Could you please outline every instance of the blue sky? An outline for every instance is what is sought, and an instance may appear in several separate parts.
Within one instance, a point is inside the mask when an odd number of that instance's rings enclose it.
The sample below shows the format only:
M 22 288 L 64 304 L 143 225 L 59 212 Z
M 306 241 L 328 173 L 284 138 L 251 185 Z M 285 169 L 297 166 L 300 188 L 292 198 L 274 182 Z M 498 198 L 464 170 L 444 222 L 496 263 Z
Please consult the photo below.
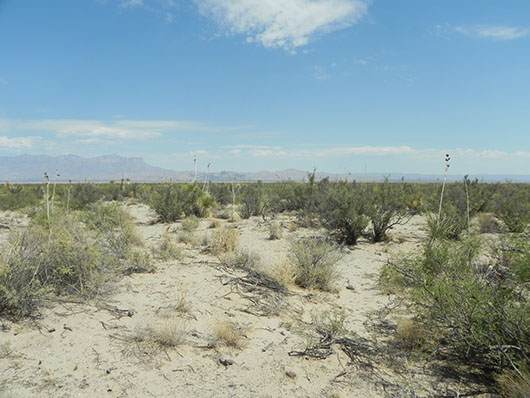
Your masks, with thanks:
M 252 171 L 291 168 L 337 172 L 443 173 L 445 152 L 452 156 L 451 173 L 530 174 L 530 2 L 526 0 L 399 0 L 186 0 L 0 0 L 0 155 L 35 154 L 57 154 L 141 156 L 152 165 L 180 170 L 192 168 L 194 155 L 203 170 L 210 161 L 212 170 Z

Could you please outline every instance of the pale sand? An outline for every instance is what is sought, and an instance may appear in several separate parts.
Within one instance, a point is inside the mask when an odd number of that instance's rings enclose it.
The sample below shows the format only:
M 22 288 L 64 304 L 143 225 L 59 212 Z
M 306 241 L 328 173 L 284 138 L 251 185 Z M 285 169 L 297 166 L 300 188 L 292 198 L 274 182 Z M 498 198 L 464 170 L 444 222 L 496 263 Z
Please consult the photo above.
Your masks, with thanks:
M 393 331 L 395 318 L 376 318 L 394 298 L 381 292 L 378 286 L 378 276 L 382 266 L 393 256 L 418 249 L 423 234 L 421 217 L 414 217 L 408 224 L 392 229 L 390 242 L 374 244 L 362 239 L 356 247 L 342 249 L 336 292 L 329 293 L 290 288 L 291 294 L 282 299 L 278 315 L 255 316 L 256 307 L 226 282 L 229 271 L 220 267 L 218 259 L 204 252 L 203 247 L 180 244 L 185 249 L 185 259 L 178 261 L 157 262 L 157 271 L 152 274 L 135 274 L 125 277 L 114 286 L 112 293 L 97 303 L 54 303 L 44 309 L 42 318 L 33 323 L 15 324 L 3 320 L 0 341 L 9 350 L 0 354 L 0 397 L 356 397 L 433 396 L 430 385 L 442 386 L 447 382 L 437 376 L 426 374 L 400 356 L 393 357 L 388 353 L 372 358 L 374 368 L 349 363 L 350 359 L 338 346 L 334 346 L 332 355 L 322 360 L 287 355 L 291 351 L 302 351 L 315 334 L 312 318 L 340 308 L 346 312 L 345 328 L 353 339 L 367 338 L 371 347 L 376 348 L 387 340 L 384 330 Z M 290 233 L 284 226 L 282 240 L 269 240 L 268 226 L 260 217 L 235 223 L 240 233 L 240 247 L 258 254 L 265 269 L 283 262 L 289 250 L 288 240 L 320 232 L 303 228 Z M 186 342 L 175 348 L 162 349 L 133 341 L 131 337 L 142 326 L 175 321 L 186 330 Z M 126 206 L 135 218 L 148 248 L 158 243 L 165 230 L 176 231 L 179 225 L 150 224 L 156 217 L 145 205 Z M 243 348 L 211 347 L 214 327 L 225 321 L 231 321 L 244 328 Z M 183 297 L 190 305 L 189 314 L 182 314 L 170 308 Z M 203 220 L 196 234 L 200 237 L 213 232 L 207 220 Z M 286 226 L 292 218 L 281 214 L 274 221 Z M 219 360 L 229 360 L 234 363 L 225 367 Z

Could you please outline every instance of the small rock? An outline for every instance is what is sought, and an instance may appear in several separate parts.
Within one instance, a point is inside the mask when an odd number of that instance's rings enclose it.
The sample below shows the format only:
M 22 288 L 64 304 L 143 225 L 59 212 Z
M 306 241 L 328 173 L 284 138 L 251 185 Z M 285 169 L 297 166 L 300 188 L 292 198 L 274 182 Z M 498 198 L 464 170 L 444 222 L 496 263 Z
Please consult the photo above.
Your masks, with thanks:
M 293 379 L 297 377 L 297 375 L 294 371 L 290 371 L 290 370 L 285 372 L 285 375 L 290 378 Z
M 227 367 L 234 364 L 234 361 L 233 361 L 229 359 L 224 359 L 220 358 L 219 361 L 220 363 L 226 367 Z

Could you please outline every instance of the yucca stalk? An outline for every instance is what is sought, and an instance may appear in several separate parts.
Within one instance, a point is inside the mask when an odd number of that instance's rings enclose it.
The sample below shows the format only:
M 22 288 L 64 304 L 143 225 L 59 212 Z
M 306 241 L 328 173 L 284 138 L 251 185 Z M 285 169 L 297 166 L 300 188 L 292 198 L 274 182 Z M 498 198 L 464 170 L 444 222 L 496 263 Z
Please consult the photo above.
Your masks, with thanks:
M 445 159 L 445 166 L 444 179 L 443 181 L 441 193 L 439 205 L 439 210 L 437 220 L 438 225 L 440 223 L 442 208 L 444 193 L 447 178 L 448 172 L 448 170 L 450 166 L 450 158 L 449 154 L 446 154 Z

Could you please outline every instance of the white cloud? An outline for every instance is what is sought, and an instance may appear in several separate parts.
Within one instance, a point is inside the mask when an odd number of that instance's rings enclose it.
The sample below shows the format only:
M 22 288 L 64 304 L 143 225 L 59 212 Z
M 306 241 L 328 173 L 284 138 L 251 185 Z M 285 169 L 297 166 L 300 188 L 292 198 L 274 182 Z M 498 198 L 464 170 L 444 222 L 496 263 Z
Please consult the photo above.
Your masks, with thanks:
M 329 80 L 330 78 L 330 74 L 328 73 L 326 68 L 322 66 L 315 66 L 313 69 L 313 77 L 317 80 Z
M 198 149 L 200 150 L 196 150 L 189 153 L 192 155 L 201 156 L 203 156 L 208 154 L 208 151 L 202 149 Z
M 26 120 L 0 118 L 0 132 L 6 133 L 15 131 L 28 133 L 37 132 L 43 132 L 55 134 L 59 138 L 77 137 L 83 139 L 83 143 L 92 143 L 99 142 L 95 139 L 106 140 L 143 140 L 158 137 L 164 133 L 179 132 L 203 132 L 207 133 L 231 131 L 245 129 L 245 126 L 223 127 L 210 126 L 202 123 L 190 121 L 158 120 L 129 120 L 107 121 L 92 120 L 60 119 Z
M 123 1 L 121 4 L 122 7 L 127 8 L 131 7 L 135 7 L 143 5 L 143 0 L 126 0 L 128 1 Z
M 526 36 L 530 33 L 529 29 L 518 27 L 498 25 L 479 25 L 467 26 L 454 26 L 449 29 L 453 32 L 481 39 L 488 39 L 498 41 L 515 40 Z
M 318 33 L 327 33 L 331 31 L 348 27 L 358 22 L 365 14 L 367 10 L 367 0 L 217 0 L 195 0 L 201 13 L 212 18 L 230 33 L 247 35 L 247 42 L 260 42 L 264 47 L 292 49 L 308 44 L 312 36 Z
M 9 84 L 7 83 L 9 82 L 5 79 L 1 77 L 0 78 L 0 84 L 5 85 Z
M 0 136 L 0 149 L 10 149 L 29 148 L 33 146 L 35 142 L 41 139 L 41 137 L 34 136 L 24 137 L 10 138 L 6 136 Z
M 417 149 L 407 146 L 372 146 L 346 147 L 334 147 L 316 150 L 295 148 L 272 147 L 256 148 L 249 146 L 247 151 L 241 150 L 238 154 L 261 158 L 286 159 L 301 159 L 342 157 L 357 156 L 371 156 L 384 157 L 389 156 L 411 158 L 434 159 L 438 159 L 442 162 L 446 153 L 451 154 L 453 160 L 463 160 L 468 159 L 478 160 L 507 159 L 511 157 L 530 158 L 530 152 L 524 152 L 520 151 L 511 153 L 500 150 L 480 150 L 459 148 L 449 149 L 435 149 L 431 148 Z M 247 149 L 244 146 L 240 149 Z
M 364 146 L 362 147 L 337 147 L 318 150 L 297 149 L 291 150 L 282 148 L 266 149 L 254 149 L 250 151 L 250 154 L 255 157 L 291 158 L 310 158 L 321 157 L 346 156 L 350 155 L 369 156 L 407 155 L 416 154 L 422 152 L 407 146 L 398 146 L 394 147 L 390 146 Z

